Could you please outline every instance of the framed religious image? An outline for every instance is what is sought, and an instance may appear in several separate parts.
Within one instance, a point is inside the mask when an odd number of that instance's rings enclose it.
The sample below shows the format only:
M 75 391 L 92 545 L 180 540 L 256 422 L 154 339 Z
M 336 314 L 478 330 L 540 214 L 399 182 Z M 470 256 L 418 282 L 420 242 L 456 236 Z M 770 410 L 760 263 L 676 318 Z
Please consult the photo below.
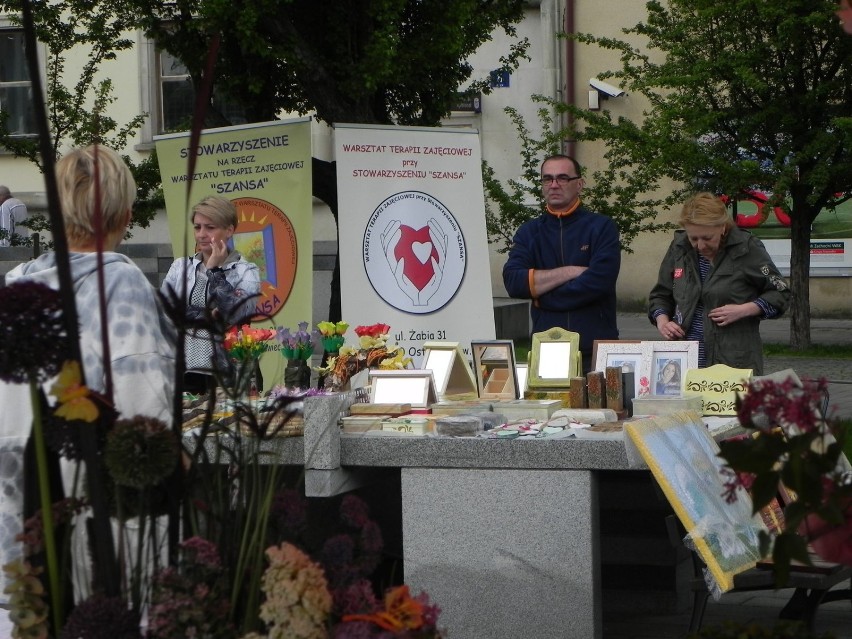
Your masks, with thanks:
M 633 397 L 639 397 L 651 393 L 650 381 L 652 351 L 647 342 L 636 340 L 595 340 L 593 344 L 593 353 L 592 360 L 595 371 L 604 371 L 608 367 L 621 367 L 623 373 L 633 373 L 634 391 Z
M 425 370 L 431 370 L 434 377 L 436 391 L 439 399 L 471 399 L 477 397 L 477 384 L 467 359 L 458 342 L 425 342 L 424 347 L 424 354 L 421 368 Z
M 515 363 L 514 345 L 512 340 L 492 340 L 490 341 L 471 341 L 471 347 L 478 390 L 480 398 L 505 399 L 519 399 L 519 391 Z
M 369 376 L 371 391 L 370 402 L 376 404 L 389 404 L 408 403 L 414 408 L 427 408 L 437 401 L 434 378 L 430 370 L 403 369 L 397 370 L 390 370 L 370 369 Z
M 625 437 L 635 445 L 691 539 L 696 549 L 722 592 L 732 589 L 735 574 L 753 566 L 761 557 L 758 534 L 764 525 L 752 513 L 751 500 L 739 499 L 731 503 L 725 501 L 722 469 L 724 462 L 719 455 L 719 449 L 699 415 L 687 412 L 649 418 L 624 424 Z
M 529 360 L 529 367 L 526 385 L 530 388 L 566 388 L 570 386 L 570 378 L 581 376 L 581 363 L 579 347 L 579 334 L 555 327 L 545 331 L 533 334 Z
M 650 377 L 652 394 L 662 396 L 678 396 L 682 394 L 687 370 L 698 368 L 698 341 L 655 341 L 643 343 L 650 344 L 652 353 Z

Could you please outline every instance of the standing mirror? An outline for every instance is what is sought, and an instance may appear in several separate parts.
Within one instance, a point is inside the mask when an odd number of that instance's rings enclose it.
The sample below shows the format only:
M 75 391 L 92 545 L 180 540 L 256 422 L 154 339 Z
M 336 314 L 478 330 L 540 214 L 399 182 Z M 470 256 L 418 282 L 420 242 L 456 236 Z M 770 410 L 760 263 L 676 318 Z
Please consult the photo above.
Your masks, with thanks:
M 434 378 L 436 391 L 439 399 L 453 400 L 470 399 L 477 397 L 477 385 L 467 359 L 458 342 L 425 342 L 424 347 L 424 353 L 422 369 L 431 370 Z
M 579 334 L 556 327 L 546 331 L 533 334 L 529 362 L 529 369 L 527 384 L 529 388 L 565 388 L 570 387 L 570 378 L 582 376 L 581 355 L 579 349 Z
M 427 408 L 437 400 L 433 375 L 430 371 L 409 369 L 391 370 L 369 369 L 369 377 L 371 389 L 370 402 L 378 404 L 392 404 L 405 403 L 410 404 L 412 408 Z
M 527 363 L 520 363 L 516 365 L 516 373 L 518 382 L 519 396 L 523 398 L 527 389 L 527 381 L 529 369 Z
M 478 391 L 481 398 L 502 399 L 519 399 L 519 390 L 515 362 L 514 345 L 511 340 L 473 341 L 471 344 Z

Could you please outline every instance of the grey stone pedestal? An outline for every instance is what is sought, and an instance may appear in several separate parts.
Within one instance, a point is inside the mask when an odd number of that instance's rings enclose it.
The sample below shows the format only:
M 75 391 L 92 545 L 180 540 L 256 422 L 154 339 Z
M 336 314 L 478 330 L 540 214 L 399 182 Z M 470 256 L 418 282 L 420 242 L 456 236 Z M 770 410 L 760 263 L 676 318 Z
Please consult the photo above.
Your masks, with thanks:
M 593 472 L 585 470 L 546 470 L 402 468 L 402 492 L 405 577 L 414 595 L 423 589 L 441 608 L 440 626 L 451 629 L 451 636 L 468 639 L 567 638 L 601 638 L 600 582 L 598 553 L 597 488 Z

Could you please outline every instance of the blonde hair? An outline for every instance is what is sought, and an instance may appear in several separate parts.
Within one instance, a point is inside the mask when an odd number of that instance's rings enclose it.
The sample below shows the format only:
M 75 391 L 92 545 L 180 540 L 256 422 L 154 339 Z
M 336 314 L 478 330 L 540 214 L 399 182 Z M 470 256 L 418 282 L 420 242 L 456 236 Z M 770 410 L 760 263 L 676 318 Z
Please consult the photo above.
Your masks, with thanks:
M 126 230 L 127 214 L 131 209 L 136 197 L 136 184 L 130 170 L 115 150 L 101 145 L 92 145 L 87 147 L 73 149 L 58 161 L 55 168 L 59 198 L 67 236 L 70 244 L 85 244 L 91 242 L 100 232 L 103 236 Z M 95 229 L 95 214 L 99 210 L 102 217 L 102 229 Z M 95 182 L 96 170 L 98 181 L 97 190 Z
M 732 218 L 728 213 L 725 205 L 720 198 L 708 192 L 699 192 L 687 200 L 682 207 L 679 220 L 681 226 L 688 224 L 703 226 L 724 226 L 726 232 L 732 228 L 734 224 Z
M 224 228 L 231 226 L 236 230 L 238 219 L 236 209 L 232 202 L 220 196 L 212 195 L 204 198 L 193 207 L 191 213 L 190 220 L 193 224 L 196 213 L 199 213 L 210 219 L 215 225 Z

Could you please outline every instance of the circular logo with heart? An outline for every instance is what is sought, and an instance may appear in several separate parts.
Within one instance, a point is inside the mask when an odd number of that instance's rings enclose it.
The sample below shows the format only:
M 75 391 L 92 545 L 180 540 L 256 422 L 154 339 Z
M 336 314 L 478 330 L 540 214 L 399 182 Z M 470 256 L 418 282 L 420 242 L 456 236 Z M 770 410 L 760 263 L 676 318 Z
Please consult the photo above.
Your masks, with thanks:
M 453 298 L 461 285 L 466 265 L 466 247 L 460 226 L 450 211 L 437 199 L 423 192 L 407 191 L 392 195 L 379 204 L 370 217 L 365 230 L 363 245 L 364 266 L 371 284 L 379 296 L 394 307 L 405 312 L 424 314 L 439 310 Z

